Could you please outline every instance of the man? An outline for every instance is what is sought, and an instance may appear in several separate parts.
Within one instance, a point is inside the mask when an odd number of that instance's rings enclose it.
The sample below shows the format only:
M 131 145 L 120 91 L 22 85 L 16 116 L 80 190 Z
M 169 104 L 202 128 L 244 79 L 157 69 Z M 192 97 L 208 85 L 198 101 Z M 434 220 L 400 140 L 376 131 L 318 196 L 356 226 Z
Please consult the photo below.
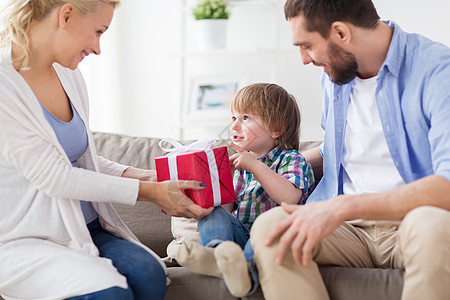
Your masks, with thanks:
M 285 14 L 290 26 L 294 45 L 299 47 L 302 63 L 323 67 L 322 85 L 324 101 L 323 105 L 322 126 L 325 132 L 323 146 L 303 154 L 317 171 L 323 170 L 324 175 L 305 206 L 283 205 L 260 216 L 252 228 L 251 239 L 262 288 L 266 299 L 329 299 L 318 269 L 317 264 L 329 264 L 352 267 L 405 269 L 402 299 L 450 299 L 450 57 L 450 49 L 421 36 L 405 33 L 395 22 L 381 22 L 371 0 L 288 0 L 285 5 Z

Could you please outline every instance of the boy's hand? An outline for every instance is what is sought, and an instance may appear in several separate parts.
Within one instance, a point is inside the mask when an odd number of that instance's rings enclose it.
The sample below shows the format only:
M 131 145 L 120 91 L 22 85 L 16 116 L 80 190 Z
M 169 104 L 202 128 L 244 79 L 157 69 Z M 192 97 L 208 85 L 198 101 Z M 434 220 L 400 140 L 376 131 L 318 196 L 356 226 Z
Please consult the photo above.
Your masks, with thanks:
M 235 154 L 230 157 L 230 162 L 236 169 L 241 170 L 245 170 L 251 173 L 252 168 L 258 161 L 251 153 L 243 149 L 238 145 L 234 143 L 230 143 L 230 146 L 235 149 L 238 153 Z

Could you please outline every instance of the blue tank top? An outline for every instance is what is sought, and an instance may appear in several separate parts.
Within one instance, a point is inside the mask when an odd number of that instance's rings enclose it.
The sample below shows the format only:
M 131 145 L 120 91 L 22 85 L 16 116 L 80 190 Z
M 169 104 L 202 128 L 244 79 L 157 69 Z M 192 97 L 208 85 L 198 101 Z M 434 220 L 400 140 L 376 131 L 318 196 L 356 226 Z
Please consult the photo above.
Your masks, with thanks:
M 88 139 L 85 125 L 72 103 L 70 102 L 73 113 L 72 121 L 65 122 L 57 118 L 46 109 L 40 102 L 45 117 L 53 129 L 56 135 L 58 140 L 72 164 L 73 167 L 78 167 L 77 160 L 84 154 L 88 147 Z M 91 222 L 97 218 L 97 214 L 91 202 L 84 201 L 80 201 L 84 217 L 87 224 Z

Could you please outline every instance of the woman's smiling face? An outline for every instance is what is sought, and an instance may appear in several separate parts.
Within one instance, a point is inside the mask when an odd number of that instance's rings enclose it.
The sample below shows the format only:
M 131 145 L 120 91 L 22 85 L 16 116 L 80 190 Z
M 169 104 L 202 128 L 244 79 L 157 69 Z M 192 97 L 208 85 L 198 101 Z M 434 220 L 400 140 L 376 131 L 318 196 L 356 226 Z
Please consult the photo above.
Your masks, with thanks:
M 59 32 L 60 36 L 58 44 L 60 48 L 57 59 L 60 64 L 71 69 L 76 69 L 81 61 L 87 56 L 92 53 L 98 56 L 101 52 L 100 45 L 100 37 L 108 28 L 111 22 L 115 8 L 110 4 L 100 3 L 95 11 L 84 14 L 80 14 L 72 5 L 67 4 L 60 8 L 59 18 L 64 18 L 64 20 L 60 20 L 61 27 Z

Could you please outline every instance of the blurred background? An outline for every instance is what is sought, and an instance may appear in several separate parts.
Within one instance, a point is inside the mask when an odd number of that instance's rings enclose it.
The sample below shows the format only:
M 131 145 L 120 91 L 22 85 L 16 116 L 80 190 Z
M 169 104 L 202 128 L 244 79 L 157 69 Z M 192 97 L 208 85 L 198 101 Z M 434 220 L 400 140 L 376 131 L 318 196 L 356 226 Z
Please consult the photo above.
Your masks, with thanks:
M 226 87 L 228 95 L 234 89 L 255 82 L 272 82 L 281 85 L 297 98 L 302 112 L 302 141 L 321 140 L 320 116 L 321 112 L 320 68 L 302 65 L 297 48 L 292 45 L 289 29 L 283 11 L 284 0 L 240 0 L 228 1 L 231 14 L 227 24 L 226 47 L 218 50 L 199 49 L 192 9 L 197 0 L 122 0 L 121 6 L 117 9 L 111 27 L 103 36 L 101 42 L 102 55 L 90 56 L 79 65 L 88 86 L 91 107 L 90 114 L 91 129 L 96 131 L 111 132 L 137 136 L 162 137 L 172 137 L 178 139 L 227 138 L 230 115 L 225 101 L 219 104 L 214 103 L 213 94 L 208 95 L 204 93 L 212 88 Z M 373 0 L 382 20 L 394 20 L 405 31 L 419 33 L 450 47 L 450 0 Z

